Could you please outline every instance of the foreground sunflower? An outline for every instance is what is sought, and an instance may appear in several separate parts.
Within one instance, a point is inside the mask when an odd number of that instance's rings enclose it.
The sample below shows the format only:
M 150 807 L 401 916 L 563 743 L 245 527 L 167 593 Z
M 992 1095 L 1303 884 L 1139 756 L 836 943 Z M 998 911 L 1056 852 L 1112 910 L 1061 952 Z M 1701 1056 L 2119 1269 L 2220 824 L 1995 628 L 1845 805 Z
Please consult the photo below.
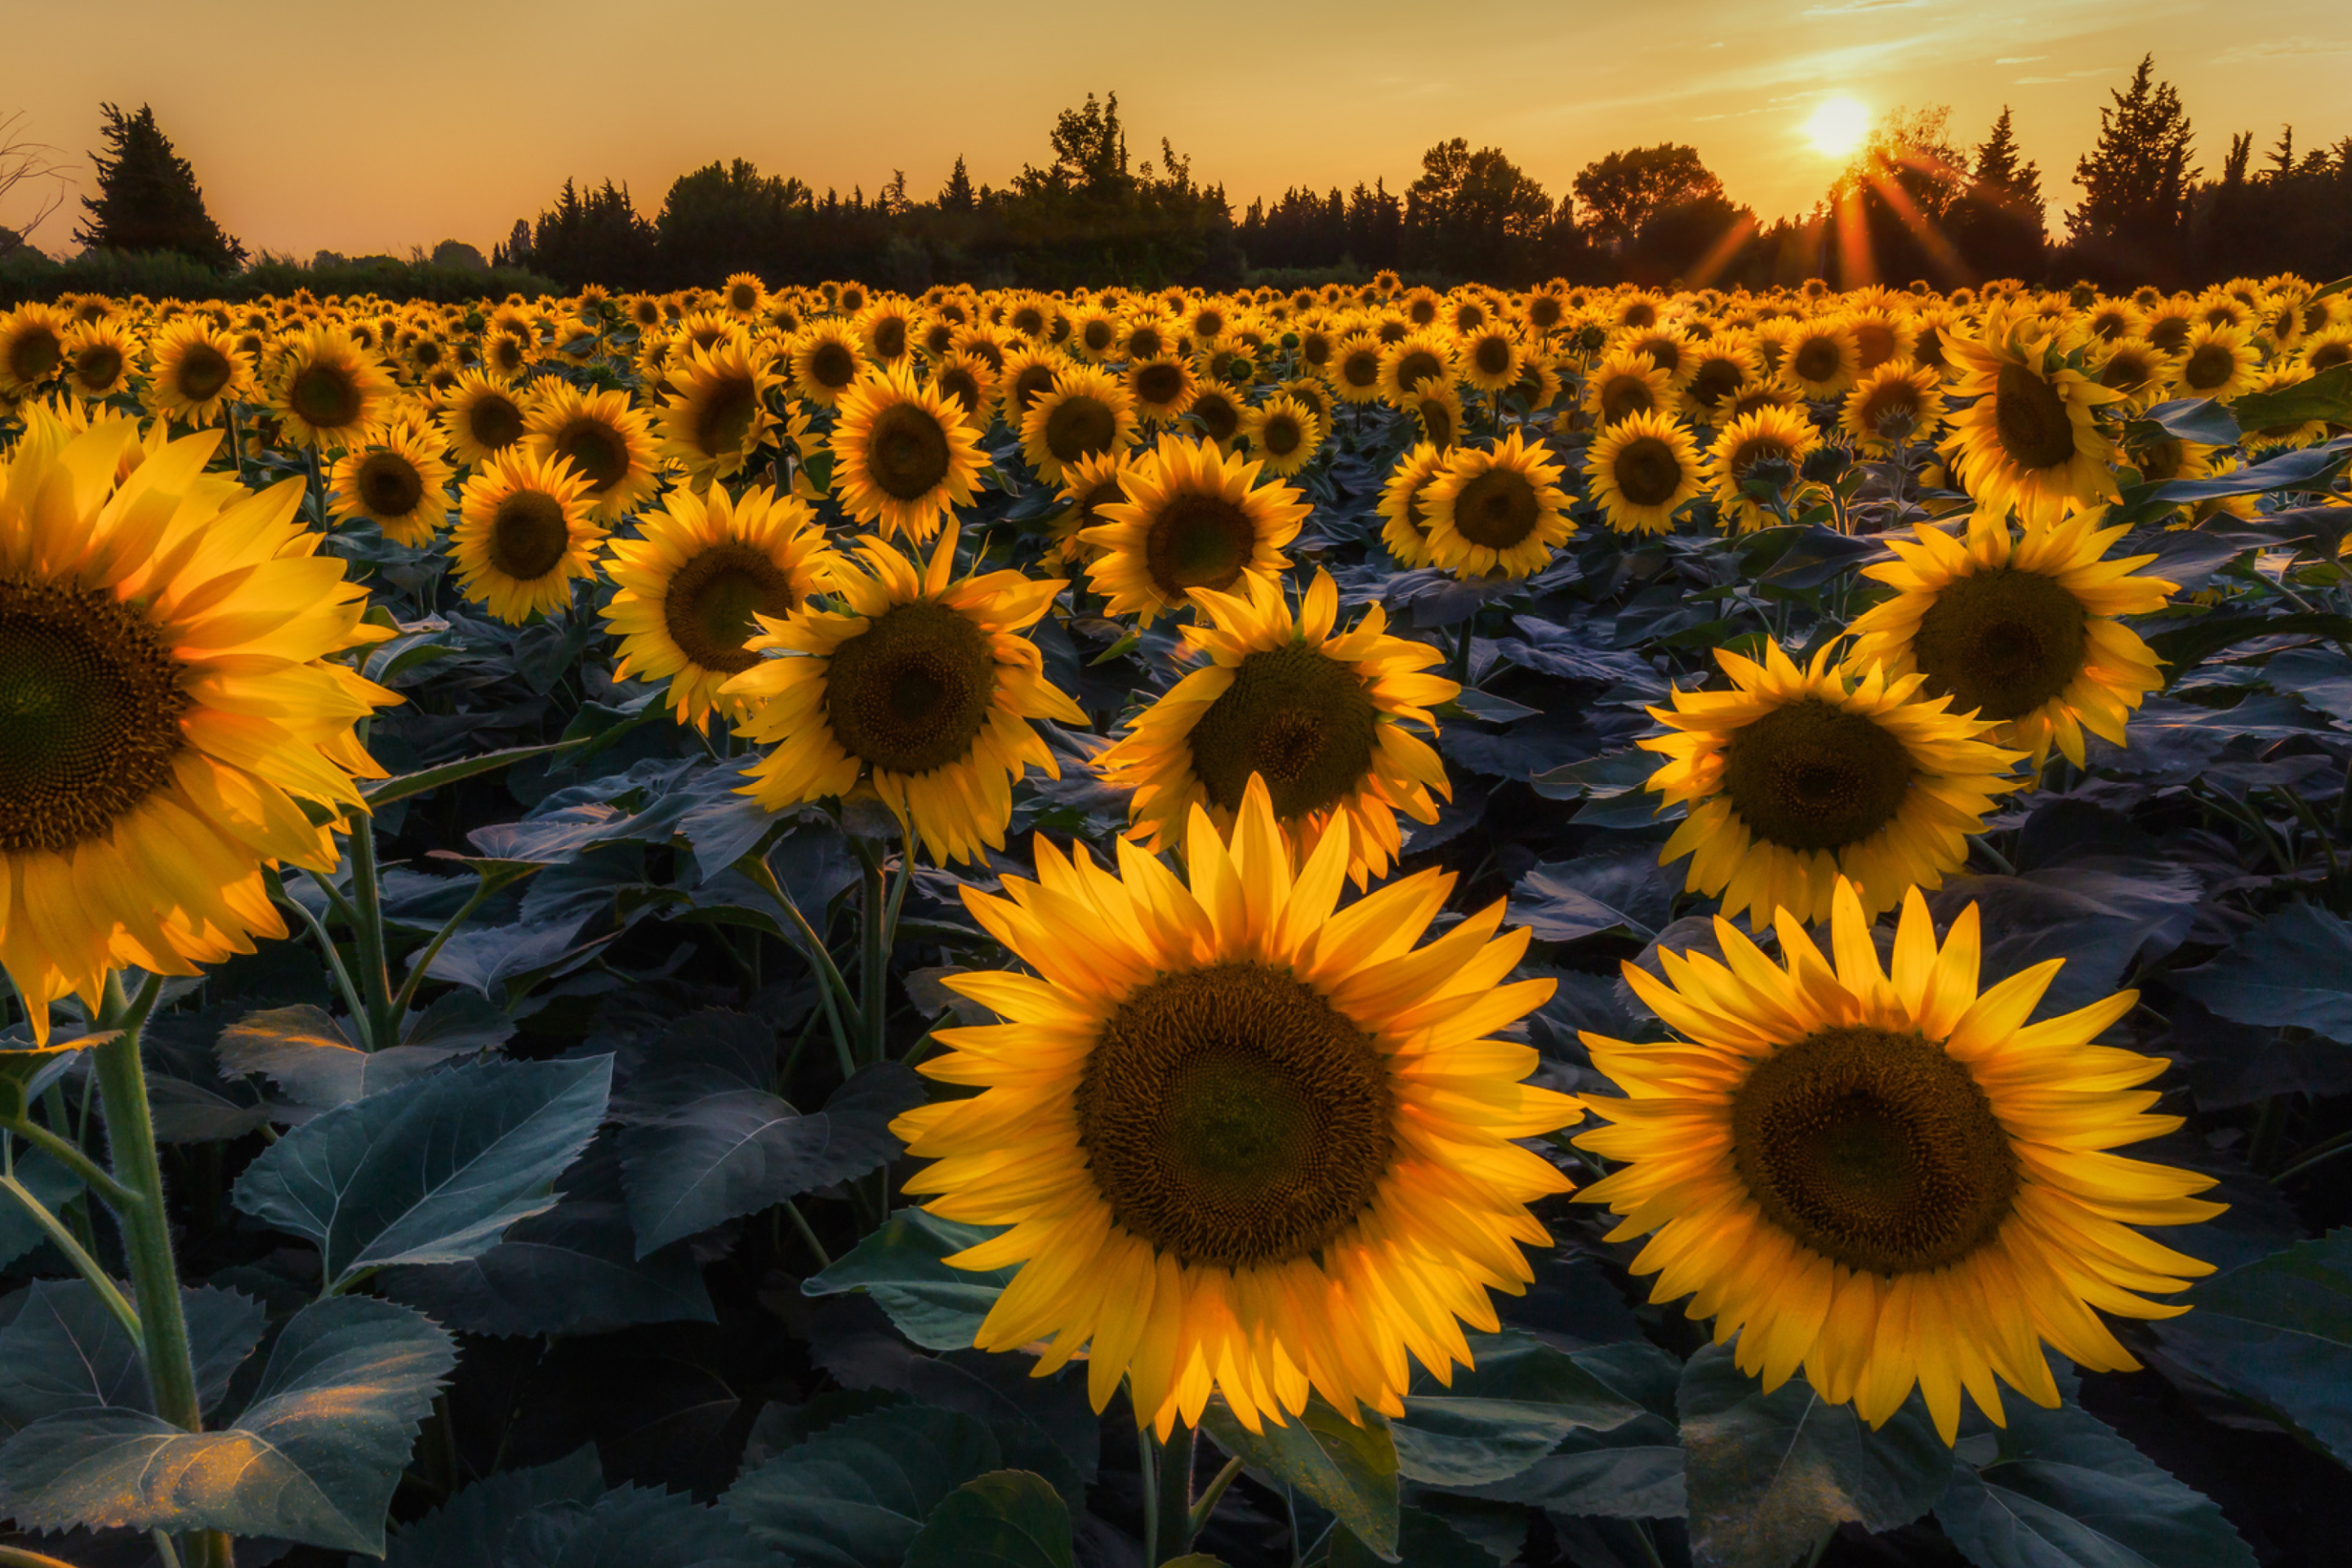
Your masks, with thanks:
M 1994 1424 L 2006 1425 L 1996 1377 L 2045 1408 L 2061 1402 L 2042 1343 L 2096 1372 L 2138 1367 L 2095 1310 L 2162 1319 L 2187 1310 L 2140 1294 L 2176 1291 L 2211 1268 L 2130 1228 L 2201 1222 L 2224 1206 L 2195 1198 L 2214 1178 L 2107 1152 L 2175 1129 L 2180 1118 L 2146 1114 L 2165 1060 L 2091 1043 L 2137 1002 L 2128 990 L 2042 1023 L 2026 1024 L 2063 961 L 2047 961 L 1980 992 L 1978 907 L 1963 910 L 1939 949 L 1922 894 L 1906 893 L 1887 972 L 1856 889 L 1841 879 L 1834 891 L 1829 955 L 1790 917 L 1780 920 L 1778 965 L 1725 920 L 1715 925 L 1727 964 L 1700 952 L 1660 952 L 1664 979 L 1627 963 L 1623 980 L 1682 1039 L 1637 1045 L 1585 1033 L 1594 1067 L 1627 1097 L 1586 1096 L 1584 1106 L 1613 1124 L 1580 1133 L 1576 1144 L 1626 1165 L 1577 1194 L 1623 1217 L 1611 1242 L 1654 1232 L 1632 1271 L 1658 1274 L 1654 1302 L 1696 1293 L 1688 1308 L 1770 1393 L 1801 1367 L 1818 1394 L 1882 1426 L 1918 1385 L 1942 1438 L 1956 1441 L 1963 1388 Z
M 449 512 L 447 489 L 456 472 L 446 461 L 438 437 L 404 422 L 394 422 L 368 446 L 345 455 L 331 469 L 330 504 L 336 516 L 369 518 L 395 544 L 415 548 L 430 543 Z
M 353 723 L 398 699 L 331 657 L 386 635 L 362 623 L 367 595 L 298 518 L 303 482 L 290 479 L 258 495 L 203 471 L 218 437 L 196 435 L 160 447 L 124 479 L 118 469 L 137 432 L 126 419 L 75 435 L 37 409 L 0 473 L 0 963 L 23 996 L 37 1039 L 47 1040 L 49 1004 L 70 993 L 96 1009 L 107 972 L 126 966 L 181 976 L 286 932 L 264 884 L 263 867 L 280 861 L 328 871 L 339 858 L 330 832 L 304 814 L 365 813 L 354 778 L 383 776 L 353 735 Z
M 2138 574 L 2154 554 L 2106 559 L 2105 553 L 2128 530 L 2126 526 L 2101 527 L 2101 511 L 2077 513 L 2053 526 L 2018 531 L 1980 510 L 1969 519 L 1965 542 L 1930 525 L 1915 526 L 1909 538 L 1885 537 L 1897 560 L 1864 568 L 1864 574 L 1896 588 L 1896 595 L 1853 622 L 1853 663 L 1882 662 L 1890 679 L 1921 673 L 1926 696 L 1951 698 L 1953 710 L 1998 722 L 1989 738 L 2028 752 L 2038 772 L 2053 745 L 2078 768 L 2085 763 L 2084 731 L 2121 746 L 2129 713 L 2163 683 L 2159 661 L 2148 645 L 2115 617 L 2159 610 L 2176 591 L 2173 583 Z
M 1127 733 L 1096 760 L 1106 784 L 1132 790 L 1133 830 L 1154 854 L 1179 846 L 1193 807 L 1205 806 L 1221 830 L 1229 830 L 1253 776 L 1265 782 L 1276 816 L 1302 847 L 1311 847 L 1334 820 L 1345 819 L 1353 831 L 1349 875 L 1358 887 L 1385 873 L 1401 850 L 1397 812 L 1426 824 L 1437 820 L 1432 792 L 1451 798 L 1442 761 L 1406 724 L 1436 731 L 1430 709 L 1460 694 L 1458 683 L 1426 672 L 1445 659 L 1432 645 L 1385 635 L 1385 612 L 1373 605 L 1352 630 L 1338 633 L 1339 597 L 1331 576 L 1319 570 L 1295 614 L 1278 580 L 1245 579 L 1235 595 L 1195 591 L 1203 619 L 1185 632 L 1187 644 L 1211 658 L 1135 719 Z
M 1049 1375 L 1086 1349 L 1089 1394 L 1099 1411 L 1127 1378 L 1139 1426 L 1193 1425 L 1215 1392 L 1253 1431 L 1305 1410 L 1311 1390 L 1354 1421 L 1365 1407 L 1401 1415 L 1410 1354 L 1442 1378 L 1471 1357 L 1457 1323 L 1496 1329 L 1488 1290 L 1518 1293 L 1533 1275 L 1518 1248 L 1549 1244 L 1525 1205 L 1570 1186 L 1550 1163 L 1517 1144 L 1577 1119 L 1572 1100 L 1518 1081 L 1538 1065 L 1531 1048 L 1490 1036 L 1549 999 L 1554 981 L 1506 982 L 1528 943 L 1524 930 L 1498 938 L 1500 901 L 1415 949 L 1455 878 L 1428 870 L 1337 908 L 1352 847 L 1339 824 L 1299 862 L 1260 783 L 1247 792 L 1230 841 L 1197 809 L 1187 821 L 1184 880 L 1129 843 L 1118 847 L 1119 875 L 1038 840 L 1036 882 L 1007 877 L 1004 899 L 965 890 L 972 916 L 1036 973 L 966 973 L 948 983 L 1010 1021 L 938 1033 L 949 1050 L 918 1070 L 982 1093 L 905 1112 L 891 1130 L 929 1164 L 907 1183 L 941 1217 L 1012 1228 L 948 1260 L 961 1268 L 1019 1268 L 975 1336 L 982 1349 L 1004 1350 L 1051 1339 L 1034 1373 Z
M 1459 447 L 1449 453 L 1444 468 L 1419 495 L 1428 519 L 1427 549 L 1430 563 L 1465 580 L 1500 575 L 1513 580 L 1532 575 L 1548 566 L 1555 549 L 1576 532 L 1576 524 L 1567 517 L 1568 498 L 1558 483 L 1563 470 L 1541 442 L 1528 443 L 1515 428 L 1501 442 L 1486 448 Z
M 824 530 L 807 502 L 761 485 L 732 500 L 723 486 L 701 493 L 673 489 L 661 510 L 640 518 L 641 538 L 614 540 L 609 544 L 608 573 L 617 589 L 604 612 L 605 624 L 622 641 L 614 678 L 668 681 L 666 698 L 678 722 L 704 731 L 714 710 L 733 721 L 749 710 L 745 700 L 719 695 L 724 682 L 760 663 L 747 642 L 760 631 L 755 616 L 783 619 L 825 584 L 839 557 L 826 548 Z
M 1048 390 L 1030 401 L 1019 422 L 1024 457 L 1040 478 L 1055 485 L 1066 481 L 1072 469 L 1088 458 L 1124 451 L 1135 443 L 1138 422 L 1132 396 L 1116 375 L 1092 365 L 1071 365 L 1059 370 Z
M 605 523 L 633 512 L 654 493 L 659 483 L 654 444 L 645 413 L 631 407 L 627 392 L 579 387 L 552 377 L 524 419 L 524 447 L 541 460 L 568 459 L 586 482 L 593 517 Z
M 1876 665 L 1856 679 L 1832 665 L 1833 643 L 1801 670 L 1776 643 L 1768 643 L 1763 665 L 1719 648 L 1715 658 L 1734 685 L 1730 691 L 1672 691 L 1670 707 L 1647 710 L 1675 733 L 1636 742 L 1666 757 L 1644 787 L 1690 810 L 1659 855 L 1662 866 L 1689 854 L 1688 890 L 1722 898 L 1727 917 L 1747 912 L 1751 929 L 1760 929 L 1782 908 L 1811 922 L 1825 920 L 1840 878 L 1855 882 L 1872 916 L 1894 907 L 1913 884 L 1932 889 L 1967 860 L 1967 835 L 1979 831 L 1997 795 L 2017 787 L 2008 774 L 2019 754 L 1984 740 L 1995 725 L 1949 712 L 1950 698 L 1920 698 L 1921 674 L 1890 678 Z
M 160 328 L 148 345 L 147 383 L 142 398 L 152 413 L 198 429 L 220 417 L 226 404 L 248 397 L 253 390 L 252 362 L 237 348 L 235 337 L 205 318 L 192 316 L 174 321 Z
M 844 609 L 800 608 L 785 618 L 761 617 L 751 651 L 781 651 L 728 681 L 719 694 L 752 706 L 740 732 L 772 750 L 752 769 L 743 791 L 770 812 L 869 787 L 897 813 L 935 860 L 981 861 L 985 848 L 1002 849 L 1012 807 L 1011 787 L 1030 763 L 1058 778 L 1056 761 L 1030 721 L 1043 718 L 1085 726 L 1087 714 L 1044 677 L 1039 647 L 1020 633 L 1044 616 L 1065 583 L 1003 571 L 951 581 L 960 528 L 950 520 L 926 565 L 910 560 L 884 540 L 867 538 L 832 575 L 831 591 Z
M 1428 522 L 1423 492 L 1446 468 L 1451 452 L 1423 441 L 1401 456 L 1385 481 L 1377 509 L 1383 521 L 1381 543 L 1401 568 L 1413 569 L 1428 564 L 1427 533 Z
M 772 353 L 734 334 L 669 365 L 669 381 L 674 389 L 655 425 L 659 455 L 686 472 L 689 485 L 698 489 L 742 471 L 776 422 L 767 404 L 768 394 L 783 384 L 773 367 Z
M 1674 512 L 1701 491 L 1701 468 L 1698 451 L 1689 433 L 1678 422 L 1644 411 L 1607 427 L 1592 444 L 1584 469 L 1590 490 L 1609 527 L 1622 533 L 1663 533 L 1671 531 Z
M 325 324 L 313 326 L 290 340 L 278 366 L 270 405 L 278 417 L 280 443 L 293 447 L 327 449 L 362 446 L 365 433 L 386 411 L 395 393 L 394 384 L 372 353 L 361 345 L 347 327 Z
M 1079 540 L 1104 552 L 1089 567 L 1090 585 L 1107 597 L 1108 615 L 1139 614 L 1147 623 L 1192 604 L 1191 589 L 1229 592 L 1245 575 L 1269 578 L 1291 563 L 1282 551 L 1297 534 L 1309 509 L 1296 488 L 1282 483 L 1256 484 L 1263 464 L 1222 452 L 1212 443 L 1163 434 L 1154 447 L 1142 453 L 1122 479 L 1126 500 L 1098 508 L 1103 522 L 1080 533 Z
M 509 385 L 478 370 L 462 370 L 442 405 L 439 420 L 451 449 L 465 464 L 481 464 L 523 439 L 529 416 L 527 400 Z
M 2029 317 L 1985 341 L 1953 338 L 1947 342 L 1947 354 L 1960 373 L 1950 390 L 1953 397 L 1976 399 L 1952 419 L 1952 432 L 1941 447 L 1979 507 L 2003 517 L 2011 510 L 2027 524 L 2056 521 L 2069 508 L 2118 498 L 2111 466 L 2115 444 L 2096 425 L 2095 409 L 2125 397 L 2070 367 L 2041 322 Z
M 908 367 L 871 372 L 843 395 L 831 441 L 833 486 L 845 510 L 859 523 L 879 523 L 884 535 L 902 534 L 919 543 L 930 538 L 955 506 L 971 506 L 984 465 L 975 429 L 963 419 L 960 405 L 933 384 L 918 383 Z
M 588 482 L 566 458 L 545 460 L 516 449 L 489 460 L 460 489 L 458 521 L 449 541 L 453 563 L 467 596 L 509 625 L 523 625 L 534 613 L 553 615 L 572 605 L 573 579 L 593 580 L 594 558 L 604 531 L 593 520 Z

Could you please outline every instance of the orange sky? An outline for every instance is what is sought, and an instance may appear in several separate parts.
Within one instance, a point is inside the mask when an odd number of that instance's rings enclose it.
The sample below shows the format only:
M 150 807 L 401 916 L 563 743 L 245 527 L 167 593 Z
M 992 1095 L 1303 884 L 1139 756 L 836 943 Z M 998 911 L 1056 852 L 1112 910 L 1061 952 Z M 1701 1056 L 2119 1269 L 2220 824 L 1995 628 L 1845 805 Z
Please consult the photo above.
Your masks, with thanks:
M 1696 0 L 1634 5 L 1514 0 L 1451 9 L 1402 0 L 1307 0 L 1251 11 L 901 1 L 846 5 L 723 0 L 643 6 L 602 0 L 452 0 L 73 4 L 66 0 L 0 0 L 0 36 L 21 68 L 0 76 L 0 114 L 25 110 L 24 135 L 61 147 L 87 193 L 100 100 L 152 104 L 226 227 L 257 251 L 364 253 L 457 237 L 484 248 L 546 204 L 564 176 L 624 179 L 649 215 L 676 174 L 714 158 L 747 156 L 768 171 L 871 194 L 904 167 L 914 193 L 933 194 L 961 152 L 977 181 L 998 183 L 1044 153 L 1054 111 L 1093 89 L 1116 89 L 1139 160 L 1165 135 L 1241 207 L 1287 184 L 1409 184 L 1425 147 L 1454 134 L 1501 148 L 1559 196 L 1582 164 L 1612 149 L 1670 140 L 1693 142 L 1738 199 L 1769 218 L 1810 207 L 1836 169 L 1800 131 L 1822 98 L 1847 95 L 1872 109 L 1947 102 L 1959 140 L 1974 142 L 2006 102 L 2055 203 L 2067 201 L 2074 159 L 2095 137 L 2099 108 L 2147 48 L 2184 95 L 2205 166 L 2218 167 L 2231 131 L 2252 129 L 2262 148 L 2290 121 L 2305 146 L 2352 134 L 2352 12 L 2339 0 L 2151 0 L 2126 8 L 2105 0 L 1825 0 L 1811 4 Z M 53 254 L 73 249 L 71 203 L 34 236 Z

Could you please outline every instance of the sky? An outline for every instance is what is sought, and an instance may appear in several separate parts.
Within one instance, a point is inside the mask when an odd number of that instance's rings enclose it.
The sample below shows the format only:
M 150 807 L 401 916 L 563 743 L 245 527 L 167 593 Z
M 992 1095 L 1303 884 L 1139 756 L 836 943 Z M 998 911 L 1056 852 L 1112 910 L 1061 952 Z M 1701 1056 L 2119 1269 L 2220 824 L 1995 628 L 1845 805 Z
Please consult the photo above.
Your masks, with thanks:
M 1001 184 L 1027 163 L 1044 163 L 1056 110 L 1115 89 L 1137 160 L 1171 140 L 1203 183 L 1222 182 L 1236 210 L 1290 185 L 1409 184 L 1427 147 L 1454 135 L 1500 148 L 1558 198 L 1582 165 L 1615 148 L 1684 141 L 1764 220 L 1808 210 L 1840 166 L 1804 130 L 1825 99 L 1850 99 L 1874 115 L 1899 106 L 1949 105 L 1955 142 L 1978 142 L 2006 103 L 2061 226 L 2075 159 L 2095 138 L 2099 110 L 2145 51 L 2181 92 L 2206 169 L 2217 170 L 2232 131 L 2253 130 L 2260 150 L 2291 121 L 2301 147 L 2352 135 L 2352 10 L 2340 0 L 1502 0 L 1449 8 L 1416 0 L 1290 0 L 1276 11 L 906 0 L 812 5 L 798 0 L 0 0 L 0 37 L 22 68 L 0 73 L 0 117 L 22 110 L 17 134 L 55 147 L 88 195 L 102 101 L 152 105 L 226 228 L 256 251 L 398 254 L 449 237 L 488 247 L 549 203 L 565 177 L 624 182 L 649 216 L 676 175 L 715 159 L 747 157 L 765 171 L 871 195 L 903 168 L 912 194 L 935 194 L 960 153 L 975 181 Z M 79 206 L 70 200 L 32 237 L 53 254 L 69 253 Z M 31 216 L 21 190 L 0 224 Z

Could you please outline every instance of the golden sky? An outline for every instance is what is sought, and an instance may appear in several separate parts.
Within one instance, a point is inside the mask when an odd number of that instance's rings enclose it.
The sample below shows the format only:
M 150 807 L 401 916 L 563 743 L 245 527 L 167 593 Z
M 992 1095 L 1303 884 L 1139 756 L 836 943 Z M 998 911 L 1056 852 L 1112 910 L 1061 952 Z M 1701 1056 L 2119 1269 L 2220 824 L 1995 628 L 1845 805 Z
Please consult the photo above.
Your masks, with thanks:
M 1558 197 L 1581 165 L 1615 147 L 1685 141 L 1765 219 L 1808 209 L 1836 170 L 1801 130 L 1824 98 L 1847 96 L 1872 110 L 1948 103 L 1958 141 L 1977 142 L 2005 102 L 2055 205 L 2068 201 L 2074 160 L 2095 138 L 2099 108 L 2146 49 L 2183 94 L 2207 169 L 2218 168 L 2231 132 L 2252 129 L 2261 149 L 2290 121 L 2305 147 L 2352 134 L 2352 8 L 2340 0 L 1999 0 L 1663 1 L 1525 0 L 1433 8 L 1422 0 L 1297 0 L 1275 7 L 1072 6 L 1005 0 L 982 7 L 933 0 L 677 0 L 656 6 L 606 0 L 0 0 L 0 36 L 17 68 L 0 74 L 0 114 L 25 110 L 21 133 L 60 148 L 88 193 L 101 100 L 153 106 L 225 226 L 256 251 L 365 253 L 460 237 L 487 250 L 519 216 L 537 214 L 566 176 L 625 181 L 649 216 L 676 174 L 715 158 L 747 156 L 765 170 L 871 195 L 903 167 L 913 193 L 934 194 L 961 153 L 976 180 L 1000 184 L 1027 162 L 1041 161 L 1056 109 L 1114 88 L 1139 161 L 1166 136 L 1241 207 L 1287 184 L 1409 184 L 1425 147 L 1451 135 L 1500 147 Z M 71 202 L 34 236 L 53 254 L 73 249 Z

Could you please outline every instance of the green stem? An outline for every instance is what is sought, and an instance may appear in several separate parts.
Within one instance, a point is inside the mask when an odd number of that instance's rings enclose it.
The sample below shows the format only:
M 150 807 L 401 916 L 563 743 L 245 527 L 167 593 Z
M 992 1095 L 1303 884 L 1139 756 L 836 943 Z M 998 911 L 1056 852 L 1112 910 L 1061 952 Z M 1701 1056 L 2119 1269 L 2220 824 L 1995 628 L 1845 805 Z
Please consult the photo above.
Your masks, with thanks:
M 782 1205 L 803 1239 L 818 1261 L 821 1268 L 831 1268 L 834 1259 L 823 1245 L 801 1209 L 789 1198 Z
M 1192 1535 L 1196 1537 L 1203 1528 L 1223 1493 L 1243 1468 L 1243 1460 L 1237 1456 L 1228 1459 L 1194 1502 L 1191 1510 L 1190 1527 Z
M 887 973 L 887 950 L 885 927 L 887 894 L 883 867 L 872 846 L 865 840 L 851 840 L 863 868 L 860 906 L 861 943 L 859 1010 L 863 1026 L 860 1058 L 864 1063 L 877 1062 L 883 1058 Z
M 399 1018 L 390 1011 L 393 993 L 390 982 L 373 819 L 359 817 L 352 823 L 351 834 L 353 898 L 360 916 L 358 938 L 362 984 L 369 1005 L 365 1023 L 367 1049 L 377 1051 L 397 1042 Z
M 339 948 L 326 928 L 307 907 L 285 889 L 277 872 L 265 868 L 263 875 L 278 902 L 295 912 L 319 944 L 349 1013 L 358 1027 L 364 1028 L 366 1015 L 365 1004 L 342 961 Z
M 1475 612 L 1464 620 L 1449 664 L 1448 678 L 1465 689 L 1470 685 L 1472 646 L 1476 618 Z
M 819 994 L 835 1035 L 836 1047 L 845 1065 L 845 1077 L 856 1069 L 848 1032 L 852 1026 L 863 1027 L 855 1015 L 856 999 L 824 941 L 780 884 L 763 857 L 748 854 L 738 866 L 782 908 L 802 935 L 807 957 L 820 973 Z
M 1160 1447 L 1158 1457 L 1156 1539 L 1150 1561 L 1157 1565 L 1169 1563 L 1191 1553 L 1193 1534 L 1192 1519 L 1192 1476 L 1195 1434 L 1192 1428 L 1180 1423 Z
M 71 1230 L 11 1173 L 0 1176 L 0 1191 L 12 1195 L 89 1286 L 136 1342 L 144 1343 L 138 1313 L 104 1269 L 74 1236 Z
M 435 935 L 414 961 L 409 973 L 391 1002 L 391 1016 L 396 1026 L 404 1020 L 425 977 L 426 970 L 444 945 L 495 892 L 491 880 L 485 876 L 467 902 Z
M 110 1206 L 120 1211 L 142 1201 L 140 1194 L 120 1184 L 91 1159 L 77 1144 L 28 1120 L 0 1121 L 0 1131 L 19 1136 L 71 1170 Z

